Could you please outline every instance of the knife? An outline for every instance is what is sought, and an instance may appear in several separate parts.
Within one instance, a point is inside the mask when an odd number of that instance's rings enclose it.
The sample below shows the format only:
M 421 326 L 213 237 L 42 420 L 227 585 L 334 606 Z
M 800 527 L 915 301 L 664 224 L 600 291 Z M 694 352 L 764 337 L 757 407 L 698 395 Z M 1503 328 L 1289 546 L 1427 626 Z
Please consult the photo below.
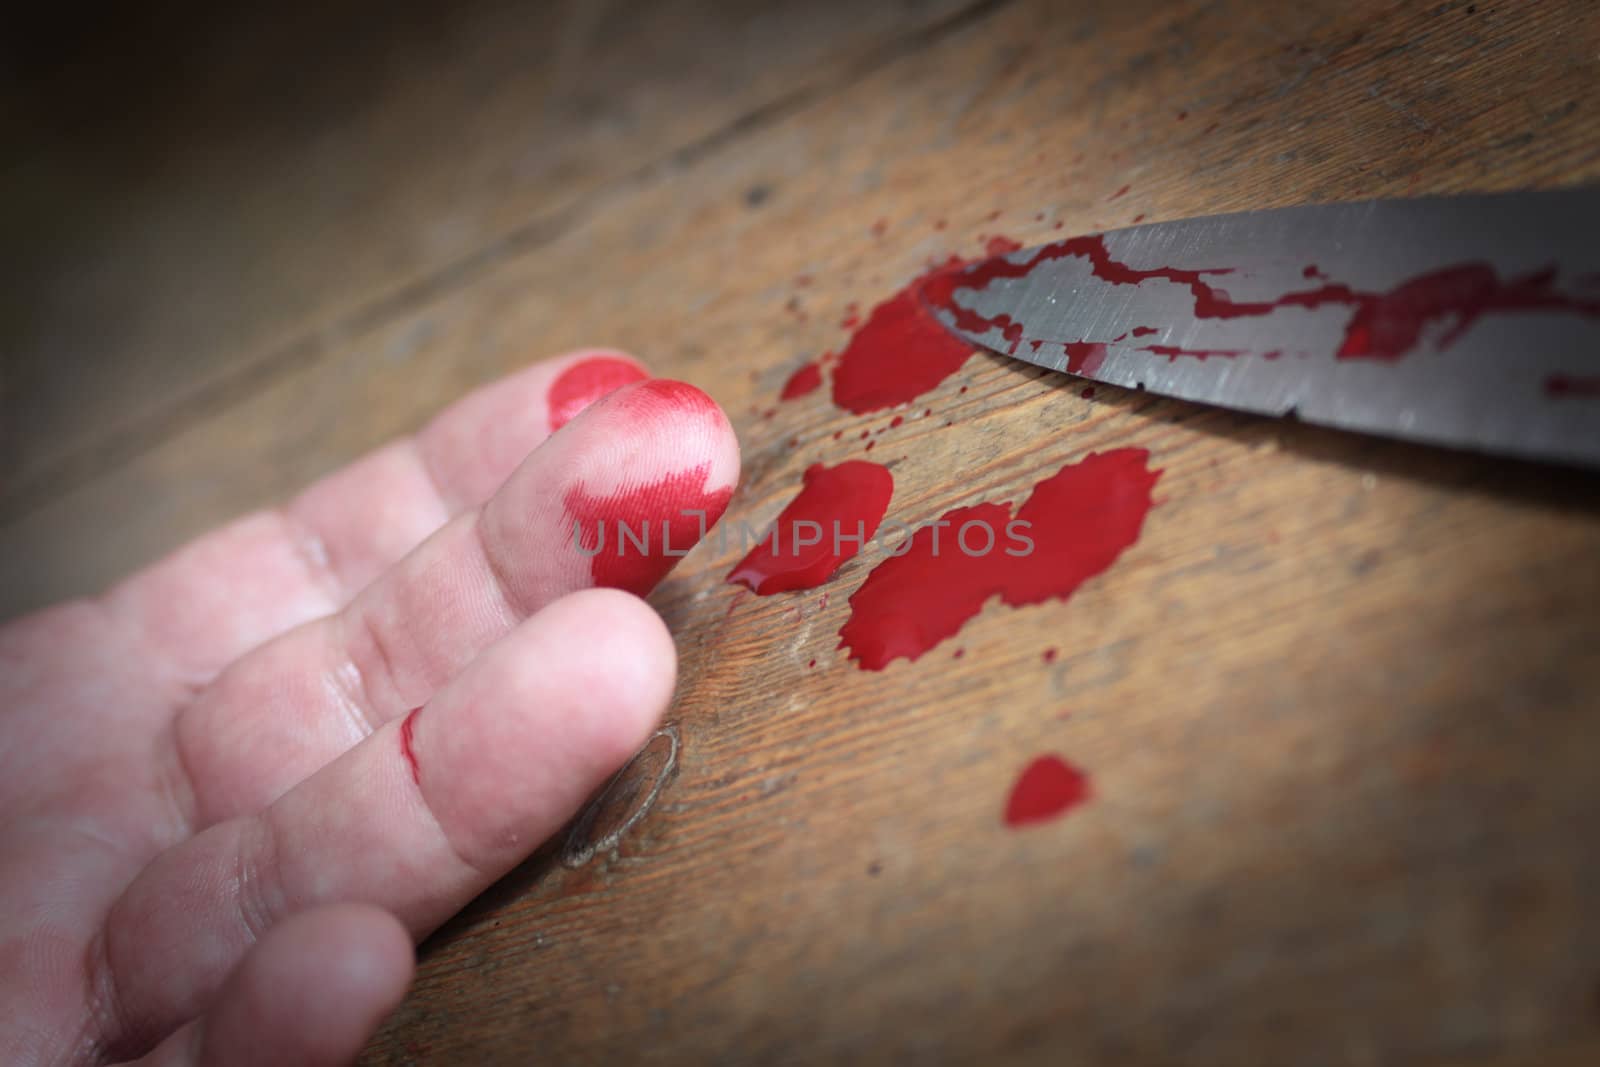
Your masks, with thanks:
M 944 325 L 970 342 L 1040 366 L 1119 386 L 1251 412 L 1449 446 L 1600 467 L 1600 188 L 1318 205 L 1180 220 L 1076 237 L 969 264 L 922 287 L 923 299 Z

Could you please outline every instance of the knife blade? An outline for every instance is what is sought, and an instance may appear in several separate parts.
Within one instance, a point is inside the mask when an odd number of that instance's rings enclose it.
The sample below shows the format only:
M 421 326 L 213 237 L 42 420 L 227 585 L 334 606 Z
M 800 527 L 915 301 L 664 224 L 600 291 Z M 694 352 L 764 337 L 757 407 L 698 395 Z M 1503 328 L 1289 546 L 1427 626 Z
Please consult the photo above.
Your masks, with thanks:
M 1250 412 L 1468 449 L 1600 467 L 1600 188 L 1318 205 L 1164 222 L 1072 238 L 973 263 L 923 288 L 923 299 L 944 325 L 972 343 L 1031 363 L 1107 383 Z

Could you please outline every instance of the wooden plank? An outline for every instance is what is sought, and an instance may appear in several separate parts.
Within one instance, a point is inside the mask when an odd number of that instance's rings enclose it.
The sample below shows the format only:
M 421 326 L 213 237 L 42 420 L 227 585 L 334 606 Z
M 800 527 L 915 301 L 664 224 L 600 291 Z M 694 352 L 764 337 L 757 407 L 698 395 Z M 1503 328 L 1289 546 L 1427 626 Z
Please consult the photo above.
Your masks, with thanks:
M 738 549 L 701 546 L 653 597 L 680 640 L 679 755 L 655 805 L 612 849 L 570 869 L 556 841 L 429 942 L 415 992 L 369 1050 L 369 1062 L 675 1061 L 1577 1064 L 1595 1050 L 1600 868 L 1591 755 L 1600 741 L 1600 490 L 1591 477 L 1246 418 L 1103 388 L 1091 399 L 995 357 L 976 355 L 922 405 L 935 413 L 872 438 L 898 482 L 891 516 L 914 523 L 978 499 L 1015 499 L 1041 476 L 1093 450 L 1139 445 L 1164 472 L 1142 540 L 1067 603 L 986 611 L 922 660 L 867 673 L 843 661 L 836 636 L 872 557 L 851 562 L 823 591 L 756 600 L 721 582 Z M 737 419 L 746 474 L 729 514 L 759 524 L 776 513 L 809 463 L 861 456 L 858 432 L 889 420 L 845 416 L 820 394 L 775 406 L 780 385 L 800 362 L 841 343 L 847 306 L 881 299 L 935 255 L 972 251 L 996 231 L 1027 241 L 1127 222 L 1320 199 L 1574 183 L 1600 175 L 1587 99 L 1600 32 L 1577 2 L 1420 6 L 1385 0 L 1272 7 L 1236 1 L 1040 3 L 1009 4 L 683 168 L 627 190 L 541 248 L 333 346 L 238 404 L 0 531 L 0 552 L 36 563 L 21 599 L 82 587 L 208 521 L 275 495 L 409 425 L 467 387 L 544 351 L 593 341 L 621 344 L 710 389 Z M 1057 823 L 1008 832 L 999 817 L 1014 775 L 1039 752 L 1058 752 L 1090 773 L 1095 798 Z
M 331 5 L 252 13 L 181 4 L 130 47 L 130 27 L 59 77 L 25 85 L 38 108 L 56 108 L 60 94 L 94 105 L 101 118 L 68 111 L 60 137 L 34 130 L 0 171 L 0 230 L 8 248 L 8 284 L 0 295 L 0 351 L 6 353 L 0 445 L 10 461 L 0 480 L 0 519 L 13 517 L 317 357 L 332 337 L 390 320 L 417 302 L 466 283 L 499 260 L 543 245 L 613 186 L 684 162 L 749 123 L 894 50 L 921 30 L 960 14 L 967 0 L 859 5 L 840 0 L 782 7 L 745 0 L 677 0 L 640 6 L 613 3 L 396 5 L 344 0 Z

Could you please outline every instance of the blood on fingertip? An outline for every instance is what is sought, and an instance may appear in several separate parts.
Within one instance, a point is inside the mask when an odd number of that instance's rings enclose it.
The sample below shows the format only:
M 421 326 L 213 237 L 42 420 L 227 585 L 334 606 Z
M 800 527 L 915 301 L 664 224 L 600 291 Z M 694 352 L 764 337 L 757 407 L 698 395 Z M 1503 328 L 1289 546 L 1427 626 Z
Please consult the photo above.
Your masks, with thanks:
M 676 563 L 722 515 L 733 492 L 732 487 L 706 489 L 709 463 L 646 482 L 628 484 L 604 493 L 593 493 L 581 484 L 570 488 L 563 498 L 567 522 L 565 528 L 573 533 L 573 549 L 588 557 L 594 586 L 620 589 L 642 596 L 651 591 Z M 664 404 L 675 405 L 692 402 L 693 398 L 684 393 L 663 391 L 657 394 Z M 704 394 L 685 386 L 701 398 Z
M 593 356 L 576 362 L 564 370 L 552 384 L 547 395 L 548 419 L 551 431 L 558 430 L 594 402 L 624 386 L 648 378 L 648 374 L 633 361 L 614 356 Z

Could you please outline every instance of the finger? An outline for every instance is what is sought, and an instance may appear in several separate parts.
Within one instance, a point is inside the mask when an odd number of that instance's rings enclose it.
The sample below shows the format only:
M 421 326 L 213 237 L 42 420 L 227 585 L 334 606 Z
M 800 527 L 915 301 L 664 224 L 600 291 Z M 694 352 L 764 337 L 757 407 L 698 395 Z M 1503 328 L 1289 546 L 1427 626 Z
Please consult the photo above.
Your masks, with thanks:
M 204 1017 L 179 1030 L 140 1063 L 145 1067 L 262 1067 L 294 1064 L 303 1067 L 342 1067 L 354 1061 L 369 1036 L 402 999 L 414 969 L 414 953 L 408 934 L 395 918 L 379 909 L 362 905 L 336 905 L 293 916 L 276 927 L 246 954 Z
M 416 435 L 395 441 L 317 482 L 283 507 L 257 512 L 207 534 L 110 590 L 105 604 L 150 637 L 153 652 L 171 663 L 174 675 L 193 686 L 209 680 L 229 661 L 275 635 L 335 610 L 454 515 L 481 504 L 552 430 L 612 389 L 649 376 L 640 363 L 619 352 L 590 348 L 545 361 L 469 394 L 446 409 Z
M 702 523 L 690 511 L 704 512 L 707 526 L 721 515 L 738 474 L 738 444 L 726 417 L 705 394 L 689 385 L 658 380 L 626 387 L 598 403 L 534 452 L 483 509 L 456 518 L 360 595 L 341 614 L 289 632 L 232 666 L 177 719 L 173 763 L 186 769 L 193 796 L 187 816 L 192 827 L 257 810 L 388 721 L 427 701 L 482 650 L 542 606 L 571 592 L 595 586 L 617 587 L 643 595 L 696 540 Z M 590 547 L 605 533 L 605 548 L 590 558 L 573 543 L 575 522 Z M 647 546 L 617 537 L 624 517 L 632 531 L 650 530 Z
M 390 911 L 419 939 L 521 860 L 552 833 L 650 735 L 670 700 L 675 674 L 675 653 L 665 626 L 645 603 L 620 591 L 590 590 L 555 603 L 495 645 L 417 714 L 391 723 L 258 814 L 222 823 L 165 853 L 143 871 L 111 909 L 93 960 L 97 1016 L 111 1021 L 109 1039 L 162 1032 L 200 1010 L 255 940 L 291 914 L 336 902 L 362 901 Z

